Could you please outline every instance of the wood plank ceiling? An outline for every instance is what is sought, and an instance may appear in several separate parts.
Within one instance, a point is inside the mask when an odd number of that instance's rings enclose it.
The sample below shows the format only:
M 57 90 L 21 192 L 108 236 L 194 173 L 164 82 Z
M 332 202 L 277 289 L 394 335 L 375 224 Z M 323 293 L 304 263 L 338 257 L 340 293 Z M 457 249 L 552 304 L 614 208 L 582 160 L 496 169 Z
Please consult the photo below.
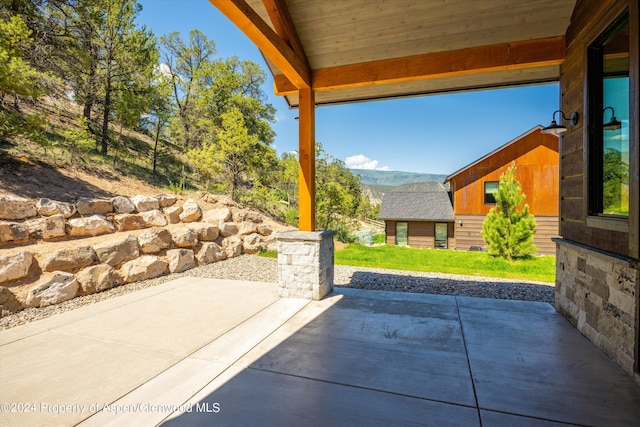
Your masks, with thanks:
M 565 57 L 564 35 L 569 23 L 576 0 L 210 0 L 253 40 L 263 53 L 275 81 L 276 93 L 285 96 L 290 106 L 298 107 L 298 88 L 311 86 L 316 93 L 315 104 L 325 104 L 457 91 L 554 81 L 559 80 L 559 65 Z

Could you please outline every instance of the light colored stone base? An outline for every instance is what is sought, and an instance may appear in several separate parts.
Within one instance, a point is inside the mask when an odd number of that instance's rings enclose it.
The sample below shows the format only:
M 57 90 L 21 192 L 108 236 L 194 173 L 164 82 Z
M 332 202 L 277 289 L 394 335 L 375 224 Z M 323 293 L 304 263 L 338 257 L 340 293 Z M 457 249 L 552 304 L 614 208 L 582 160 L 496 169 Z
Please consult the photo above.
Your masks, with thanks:
M 634 376 L 634 361 L 638 358 L 636 346 L 638 320 L 637 315 L 638 296 L 640 281 L 639 262 L 596 251 L 563 239 L 554 239 L 557 245 L 555 306 L 577 329 L 611 358 L 630 375 Z
M 319 300 L 333 291 L 334 265 L 334 246 L 333 241 L 334 231 L 318 231 L 314 232 L 288 231 L 276 234 L 278 251 L 278 288 L 280 297 L 289 297 Z

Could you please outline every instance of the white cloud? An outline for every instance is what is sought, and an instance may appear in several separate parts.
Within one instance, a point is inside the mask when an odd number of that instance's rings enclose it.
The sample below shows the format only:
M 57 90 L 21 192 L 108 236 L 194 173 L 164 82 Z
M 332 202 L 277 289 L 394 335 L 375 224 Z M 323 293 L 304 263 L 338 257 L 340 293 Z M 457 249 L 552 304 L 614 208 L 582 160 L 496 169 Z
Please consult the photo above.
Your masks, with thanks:
M 386 171 L 390 170 L 388 166 L 379 166 L 379 162 L 377 160 L 373 160 L 361 154 L 356 155 L 347 157 L 345 160 L 345 164 L 347 168 L 353 169 L 357 169 L 378 170 Z
M 281 122 L 286 121 L 288 117 L 287 116 L 286 114 L 278 114 L 276 113 L 274 117 L 274 122 L 277 123 Z
M 171 70 L 168 64 L 164 63 L 157 64 L 159 65 L 154 66 L 154 72 L 156 75 L 160 75 L 166 77 L 171 77 L 172 75 Z

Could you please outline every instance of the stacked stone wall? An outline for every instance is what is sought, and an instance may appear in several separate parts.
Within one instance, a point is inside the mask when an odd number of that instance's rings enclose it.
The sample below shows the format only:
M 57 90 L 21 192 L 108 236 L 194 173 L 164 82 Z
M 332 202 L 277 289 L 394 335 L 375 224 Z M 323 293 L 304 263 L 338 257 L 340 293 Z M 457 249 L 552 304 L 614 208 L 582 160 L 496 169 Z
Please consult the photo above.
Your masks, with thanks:
M 180 205 L 175 196 L 165 194 L 152 197 L 139 195 L 131 198 L 120 196 L 109 199 L 79 199 L 75 204 L 43 199 L 35 201 L 13 196 L 0 196 L 0 312 L 2 316 L 30 307 L 41 307 L 62 302 L 78 296 L 91 294 L 129 283 L 187 270 L 194 267 L 237 256 L 243 253 L 253 254 L 263 250 L 276 250 L 276 243 L 272 228 L 261 213 L 236 207 L 220 207 L 204 211 L 195 199 L 189 198 Z M 46 252 L 31 250 L 34 244 L 47 241 L 68 242 L 63 249 Z M 88 245 L 83 238 L 105 235 L 105 239 Z M 131 230 L 143 230 L 131 235 Z M 28 292 L 13 291 L 26 288 Z
M 556 309 L 562 314 L 582 333 L 628 373 L 634 376 L 634 362 L 637 358 L 636 342 L 638 334 L 638 296 L 640 276 L 638 262 L 604 253 L 557 238 L 557 257 L 556 296 L 555 301 Z

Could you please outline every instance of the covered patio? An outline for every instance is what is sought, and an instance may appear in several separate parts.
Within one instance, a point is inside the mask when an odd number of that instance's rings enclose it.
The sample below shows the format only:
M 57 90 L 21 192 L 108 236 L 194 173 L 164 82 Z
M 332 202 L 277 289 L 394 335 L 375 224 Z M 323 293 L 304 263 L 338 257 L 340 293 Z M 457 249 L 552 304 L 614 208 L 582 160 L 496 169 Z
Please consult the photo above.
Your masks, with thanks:
M 282 289 L 265 283 L 185 278 L 18 327 L 0 333 L 0 399 L 4 404 L 1 425 L 291 425 L 630 426 L 640 424 L 640 389 L 631 375 L 606 356 L 549 304 L 459 297 L 329 288 L 333 265 L 324 267 L 311 299 L 281 298 Z M 566 53 L 565 33 L 576 39 L 592 19 L 613 4 L 630 9 L 637 25 L 637 2 L 556 0 L 407 2 L 367 1 L 335 2 L 299 0 L 209 0 L 252 39 L 266 57 L 278 93 L 299 110 L 300 231 L 289 237 L 289 261 L 301 255 L 295 244 L 326 245 L 326 251 L 313 249 L 326 264 L 332 251 L 332 236 L 315 231 L 315 109 L 316 105 L 557 81 Z M 632 198 L 629 220 L 629 257 L 637 259 L 638 239 L 637 198 Z M 636 314 L 622 334 L 637 343 L 637 305 L 629 304 Z M 628 273 L 634 304 L 639 294 L 636 264 Z M 582 327 L 598 320 L 597 310 L 585 314 L 574 310 Z M 593 275 L 587 254 L 579 262 L 566 261 Z M 637 173 L 631 181 L 631 197 L 637 197 Z M 637 133 L 632 133 L 632 148 L 637 147 Z
M 334 425 L 533 426 L 572 425 L 595 426 L 632 426 L 640 420 L 640 387 L 546 303 L 342 289 L 319 301 L 279 297 L 272 283 L 183 278 L 0 332 L 0 400 L 5 403 L 0 425 L 246 425 Z
M 639 18 L 638 1 L 629 0 L 466 0 L 414 1 L 356 0 L 345 2 L 294 0 L 209 0 L 259 47 L 273 76 L 276 94 L 284 96 L 290 107 L 299 109 L 299 234 L 281 259 L 280 296 L 312 294 L 314 299 L 322 298 L 330 288 L 332 240 L 317 235 L 315 217 L 315 108 L 321 105 L 537 84 L 547 82 L 560 82 L 560 109 L 549 114 L 560 121 L 554 132 L 566 132 L 560 141 L 560 205 L 558 238 L 554 238 L 557 254 L 556 309 L 639 383 L 640 351 L 640 148 L 638 124 L 640 120 Z M 602 207 L 604 197 L 616 193 L 606 186 L 604 132 L 609 130 L 601 117 L 614 100 L 618 109 L 625 112 L 624 127 L 612 140 L 625 141 L 619 152 L 629 159 L 617 169 L 624 170 L 619 190 L 629 207 L 611 214 Z M 322 266 L 304 281 L 286 280 L 303 270 L 290 261 L 297 251 L 309 244 L 320 245 L 313 262 Z M 615 78 L 626 85 L 605 103 L 604 89 Z M 620 40 L 604 50 L 615 33 Z

